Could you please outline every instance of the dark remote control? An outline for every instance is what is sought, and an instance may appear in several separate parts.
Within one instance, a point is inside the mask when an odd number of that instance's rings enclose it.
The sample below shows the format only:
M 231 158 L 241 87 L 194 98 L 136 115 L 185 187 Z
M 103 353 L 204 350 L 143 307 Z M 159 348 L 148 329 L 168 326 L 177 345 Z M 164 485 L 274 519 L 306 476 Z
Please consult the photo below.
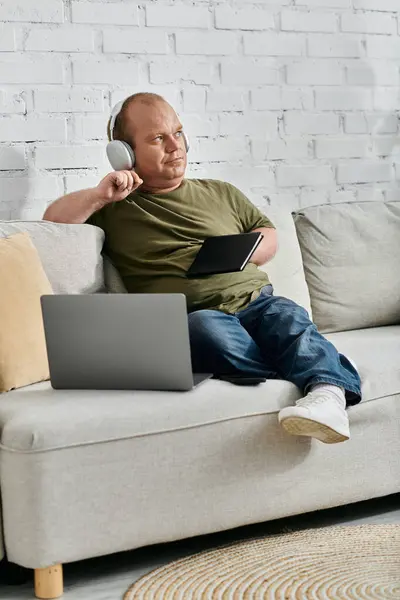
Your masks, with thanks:
M 221 380 L 230 382 L 236 385 L 256 385 L 266 381 L 266 378 L 262 377 L 251 376 L 223 375 L 219 375 L 214 377 Z

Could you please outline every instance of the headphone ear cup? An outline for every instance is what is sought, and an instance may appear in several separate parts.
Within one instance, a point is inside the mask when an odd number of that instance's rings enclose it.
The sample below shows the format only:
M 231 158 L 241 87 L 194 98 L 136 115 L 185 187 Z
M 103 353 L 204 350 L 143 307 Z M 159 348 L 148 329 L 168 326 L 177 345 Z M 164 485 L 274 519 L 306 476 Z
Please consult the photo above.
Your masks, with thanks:
M 183 132 L 184 141 L 185 145 L 186 152 L 188 152 L 190 147 L 189 139 L 187 135 Z
M 106 149 L 107 156 L 110 163 L 112 167 L 115 171 L 124 170 L 132 170 L 135 165 L 135 155 L 133 149 L 126 142 L 115 140 L 108 143 Z

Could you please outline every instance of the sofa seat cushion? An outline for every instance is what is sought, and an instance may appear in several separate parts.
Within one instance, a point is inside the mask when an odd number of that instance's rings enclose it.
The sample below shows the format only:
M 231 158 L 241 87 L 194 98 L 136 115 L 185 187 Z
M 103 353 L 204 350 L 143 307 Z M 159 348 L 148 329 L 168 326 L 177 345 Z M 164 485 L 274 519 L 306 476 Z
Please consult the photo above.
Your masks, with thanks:
M 205 426 L 209 424 L 256 415 L 276 413 L 282 408 L 293 404 L 301 395 L 300 390 L 288 381 L 271 380 L 254 387 L 236 386 L 227 382 L 212 379 L 188 392 L 130 391 L 53 390 L 49 383 L 41 383 L 10 392 L 5 400 L 0 400 L 1 447 L 26 452 L 31 452 L 89 444 Z M 400 325 L 382 328 L 354 331 L 329 335 L 330 339 L 340 351 L 352 358 L 358 366 L 362 380 L 363 402 L 372 401 L 382 397 L 400 393 Z
M 103 258 L 101 254 L 104 238 L 104 232 L 96 227 L 84 224 L 64 224 L 45 221 L 0 221 L 0 237 L 7 237 L 16 233 L 27 232 L 39 254 L 45 272 L 55 294 L 70 294 L 93 293 L 105 291 L 105 287 L 103 271 Z
M 273 380 L 254 387 L 236 386 L 227 382 L 212 379 L 187 392 L 135 391 L 53 390 L 49 383 L 33 385 L 8 393 L 9 402 L 0 401 L 0 414 L 1 446 L 6 448 L 28 452 L 96 443 L 196 427 L 255 414 L 276 412 L 280 408 L 292 403 L 302 395 L 293 384 L 285 381 Z

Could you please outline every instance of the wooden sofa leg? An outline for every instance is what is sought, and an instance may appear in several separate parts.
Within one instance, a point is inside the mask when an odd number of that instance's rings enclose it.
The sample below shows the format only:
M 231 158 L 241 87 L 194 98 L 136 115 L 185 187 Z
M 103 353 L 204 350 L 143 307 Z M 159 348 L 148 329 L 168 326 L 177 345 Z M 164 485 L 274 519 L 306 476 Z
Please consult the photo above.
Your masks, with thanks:
M 37 598 L 47 600 L 57 598 L 63 595 L 63 571 L 61 563 L 42 569 L 35 569 L 34 574 L 34 578 L 35 594 Z

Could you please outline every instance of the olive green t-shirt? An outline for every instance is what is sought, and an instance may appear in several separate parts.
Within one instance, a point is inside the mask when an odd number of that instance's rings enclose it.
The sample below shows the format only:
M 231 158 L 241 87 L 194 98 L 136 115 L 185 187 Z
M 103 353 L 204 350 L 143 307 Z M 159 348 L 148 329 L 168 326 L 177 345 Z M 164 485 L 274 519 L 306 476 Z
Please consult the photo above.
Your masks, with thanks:
M 269 283 L 268 275 L 252 263 L 248 263 L 243 271 L 190 278 L 186 278 L 186 272 L 207 237 L 250 232 L 257 227 L 275 227 L 234 185 L 217 180 L 201 179 L 184 179 L 180 187 L 171 192 L 163 194 L 152 194 L 136 190 L 126 200 L 108 205 L 90 217 L 88 223 L 99 226 L 105 233 L 105 252 L 111 259 L 121 275 L 128 292 L 135 293 L 182 293 L 186 296 L 188 312 L 203 309 L 215 309 L 231 314 L 243 309 L 259 295 L 261 288 Z

